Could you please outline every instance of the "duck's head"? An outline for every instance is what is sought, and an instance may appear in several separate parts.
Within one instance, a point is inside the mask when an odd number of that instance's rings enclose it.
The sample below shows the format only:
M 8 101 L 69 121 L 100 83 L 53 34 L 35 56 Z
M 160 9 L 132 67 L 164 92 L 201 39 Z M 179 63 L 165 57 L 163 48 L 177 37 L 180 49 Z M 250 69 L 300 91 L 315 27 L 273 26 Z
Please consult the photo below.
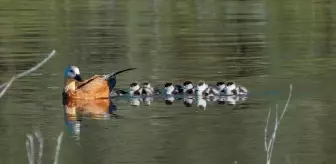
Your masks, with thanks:
M 69 65 L 69 67 L 68 65 L 64 72 L 64 77 L 68 78 L 69 79 L 74 79 L 78 81 L 83 81 L 80 75 L 80 72 L 78 67 Z
M 226 82 L 220 81 L 219 82 L 218 81 L 216 85 L 217 87 L 220 91 L 223 91 L 226 86 L 225 83 Z

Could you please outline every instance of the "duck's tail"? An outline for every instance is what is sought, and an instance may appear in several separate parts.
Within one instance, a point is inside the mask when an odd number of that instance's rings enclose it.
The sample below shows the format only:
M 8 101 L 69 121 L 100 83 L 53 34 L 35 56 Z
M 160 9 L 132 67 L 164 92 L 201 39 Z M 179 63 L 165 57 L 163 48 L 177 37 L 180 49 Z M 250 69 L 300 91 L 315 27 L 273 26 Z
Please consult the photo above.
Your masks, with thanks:
M 107 82 L 108 81 L 110 89 L 110 90 L 114 88 L 116 84 L 116 75 L 117 75 L 124 72 L 136 69 L 137 68 L 129 68 L 127 69 L 126 69 L 115 72 L 105 75 L 104 74 L 104 78 Z

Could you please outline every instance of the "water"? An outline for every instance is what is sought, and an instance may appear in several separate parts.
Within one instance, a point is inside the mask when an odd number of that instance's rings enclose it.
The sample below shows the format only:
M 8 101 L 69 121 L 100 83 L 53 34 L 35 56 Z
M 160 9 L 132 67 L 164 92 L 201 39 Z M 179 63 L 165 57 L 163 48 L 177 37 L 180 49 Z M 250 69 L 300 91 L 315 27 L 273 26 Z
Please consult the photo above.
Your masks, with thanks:
M 231 1 L 201 0 L 189 1 L 140 0 L 109 1 L 105 0 L 91 1 L 0 1 L 0 83 L 5 82 L 13 76 L 33 66 L 54 48 L 58 54 L 36 72 L 15 81 L 0 102 L 0 163 L 28 163 L 26 144 L 26 135 L 37 131 L 41 133 L 44 142 L 42 163 L 52 163 L 54 159 L 58 136 L 64 132 L 57 163 L 212 163 L 245 163 L 254 164 L 265 163 L 266 155 L 264 151 L 264 130 L 269 109 L 278 103 L 280 108 L 285 104 L 289 89 L 289 84 L 293 84 L 293 95 L 287 112 L 278 130 L 273 152 L 272 163 L 303 163 L 307 164 L 326 163 L 335 163 L 335 114 L 334 107 L 336 103 L 333 89 L 334 83 L 336 58 L 334 45 L 336 13 L 334 11 L 335 2 L 326 0 L 318 1 L 297 1 L 283 0 L 269 2 L 253 0 L 247 1 Z M 108 120 L 87 117 L 80 119 L 80 132 L 76 131 L 76 121 L 67 120 L 62 103 L 63 71 L 67 64 L 76 64 L 80 69 L 83 77 L 87 78 L 95 74 L 101 74 L 129 67 L 137 67 L 138 70 L 120 75 L 118 79 L 118 87 L 125 87 L 134 80 L 142 81 L 147 80 L 160 87 L 167 81 L 178 83 L 186 79 L 194 81 L 205 80 L 211 84 L 219 80 L 234 80 L 248 88 L 251 94 L 245 102 L 234 106 L 225 104 L 208 103 L 206 110 L 195 107 L 185 107 L 181 101 L 176 101 L 171 105 L 166 105 L 162 99 L 153 101 L 150 106 L 131 106 L 127 99 L 111 100 L 117 109 L 114 113 L 119 116 Z M 35 160 L 38 160 L 38 143 L 35 137 Z M 270 120 L 274 123 L 274 112 Z

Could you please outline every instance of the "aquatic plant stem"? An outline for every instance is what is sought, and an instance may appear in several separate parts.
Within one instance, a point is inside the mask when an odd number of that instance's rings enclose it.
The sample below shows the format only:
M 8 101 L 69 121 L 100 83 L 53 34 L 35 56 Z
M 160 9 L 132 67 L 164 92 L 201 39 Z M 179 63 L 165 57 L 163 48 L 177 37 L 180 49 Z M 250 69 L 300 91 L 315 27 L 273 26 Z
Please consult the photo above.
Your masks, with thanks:
M 276 114 L 275 118 L 274 129 L 271 135 L 271 137 L 267 143 L 267 131 L 270 118 L 270 114 L 272 110 L 271 107 L 269 110 L 267 119 L 265 129 L 265 133 L 264 140 L 265 144 L 266 160 L 266 164 L 270 164 L 271 162 L 272 154 L 274 146 L 274 144 L 276 137 L 276 133 L 279 126 L 283 117 L 286 112 L 291 98 L 292 92 L 292 84 L 290 84 L 290 89 L 288 98 L 281 115 L 279 119 L 278 116 L 278 104 L 276 104 Z
M 11 85 L 13 82 L 15 80 L 24 76 L 25 76 L 30 73 L 35 71 L 47 62 L 52 57 L 56 54 L 56 52 L 54 49 L 46 58 L 39 63 L 33 67 L 21 73 L 14 76 L 7 82 L 4 82 L 6 83 L 0 85 L 0 89 L 2 89 L 2 91 L 0 93 L 0 98 L 2 97 Z
M 56 150 L 54 160 L 54 164 L 58 164 L 58 158 L 60 149 L 63 136 L 63 132 L 61 132 L 59 136 L 58 135 Z

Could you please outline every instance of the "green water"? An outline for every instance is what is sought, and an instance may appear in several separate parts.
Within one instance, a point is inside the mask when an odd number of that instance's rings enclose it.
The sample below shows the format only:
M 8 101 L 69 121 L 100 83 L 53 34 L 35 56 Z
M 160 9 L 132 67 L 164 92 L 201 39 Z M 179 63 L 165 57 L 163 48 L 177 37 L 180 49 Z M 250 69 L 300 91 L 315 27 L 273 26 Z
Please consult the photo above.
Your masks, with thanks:
M 318 164 L 336 162 L 336 132 L 333 132 L 336 122 L 334 83 L 336 59 L 335 52 L 335 39 L 336 3 L 330 0 L 310 1 L 277 0 L 273 1 L 243 0 L 230 1 L 218 0 L 119 0 L 73 1 L 65 0 L 41 1 L 43 0 L 19 1 L 0 0 L 0 83 L 7 81 L 14 75 L 32 67 L 54 49 L 58 52 L 49 62 L 35 72 L 15 81 L 0 101 L 0 163 L 7 164 L 28 163 L 26 144 L 27 134 L 40 131 L 44 140 L 43 155 L 40 163 L 53 163 L 59 133 L 64 132 L 57 162 L 62 164 L 103 163 L 146 163 L 175 164 L 179 163 L 210 164 L 232 163 L 236 161 L 240 164 L 256 164 L 265 163 L 266 155 L 264 148 L 264 130 L 269 109 L 278 103 L 280 108 L 285 104 L 289 89 L 289 84 L 293 84 L 293 95 L 286 113 L 278 130 L 272 160 L 273 164 L 293 163 Z M 184 106 L 182 101 L 176 101 L 171 105 L 166 105 L 163 100 L 155 100 L 149 105 L 131 106 L 127 99 L 112 100 L 118 109 L 114 112 L 122 117 L 116 119 L 98 120 L 87 118 L 80 121 L 80 130 L 78 134 L 66 124 L 61 96 L 63 84 L 63 72 L 67 64 L 73 64 L 79 67 L 84 78 L 130 67 L 137 67 L 137 70 L 123 74 L 118 77 L 118 87 L 126 88 L 130 82 L 147 80 L 158 86 L 162 86 L 166 82 L 180 83 L 185 80 L 214 82 L 233 80 L 249 89 L 251 94 L 245 102 L 234 106 L 209 102 L 205 110 L 193 106 L 188 108 Z M 38 144 L 35 137 L 35 161 L 39 159 Z M 270 121 L 274 122 L 274 112 Z

